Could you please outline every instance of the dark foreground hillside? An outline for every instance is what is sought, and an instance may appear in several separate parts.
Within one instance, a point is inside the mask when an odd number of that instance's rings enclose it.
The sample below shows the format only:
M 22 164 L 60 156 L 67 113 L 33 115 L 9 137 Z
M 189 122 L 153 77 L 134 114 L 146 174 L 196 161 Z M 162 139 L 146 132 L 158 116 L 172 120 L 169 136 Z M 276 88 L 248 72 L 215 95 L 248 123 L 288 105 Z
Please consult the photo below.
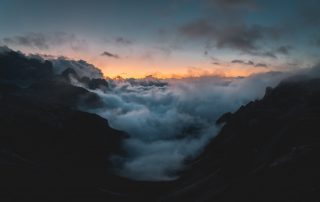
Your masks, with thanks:
M 28 59 L 18 53 L 10 52 L 0 57 L 0 180 L 0 201 L 61 201 L 68 198 L 79 198 L 85 196 L 94 197 L 98 185 L 107 178 L 105 171 L 108 167 L 107 159 L 110 154 L 117 151 L 121 139 L 124 135 L 108 126 L 107 121 L 95 115 L 76 110 L 74 106 L 79 102 L 83 102 L 87 104 L 98 104 L 98 98 L 84 89 L 71 86 L 61 78 L 55 77 L 52 71 L 52 66 L 50 62 L 42 62 L 32 59 Z
M 127 135 L 109 127 L 106 120 L 96 115 L 80 111 L 78 107 L 98 107 L 103 104 L 96 95 L 83 88 L 72 86 L 69 82 L 69 75 L 76 77 L 76 72 L 69 69 L 58 75 L 53 74 L 52 63 L 29 59 L 15 51 L 0 55 L 0 201 L 50 201 L 54 202 L 67 201 L 125 201 L 233 201 L 320 201 L 320 79 L 311 79 L 303 78 L 284 81 L 274 89 L 267 89 L 265 97 L 259 101 L 251 102 L 234 113 L 227 113 L 218 120 L 216 124 L 224 124 L 220 133 L 208 146 L 200 157 L 193 161 L 178 181 L 162 183 L 135 182 L 112 175 L 108 156 L 121 151 L 120 142 Z M 109 87 L 106 81 L 79 77 L 90 89 L 103 85 L 105 90 Z
M 298 79 L 285 81 L 273 90 L 267 89 L 266 95 L 262 100 L 252 102 L 242 107 L 233 114 L 227 113 L 218 120 L 218 124 L 225 124 L 216 139 L 212 141 L 205 151 L 177 183 L 178 189 L 172 192 L 164 201 L 263 201 L 320 201 L 320 87 L 320 79 Z
M 34 59 L 30 59 L 19 53 L 13 51 L 0 55 L 0 201 L 59 201 L 127 201 L 133 198 L 138 199 L 142 197 L 147 200 L 146 195 L 141 193 L 145 190 L 145 183 L 137 183 L 112 175 L 111 166 L 108 159 L 112 154 L 122 152 L 120 148 L 121 140 L 127 137 L 125 133 L 110 128 L 106 120 L 96 115 L 80 111 L 77 107 L 98 107 L 102 105 L 99 97 L 83 88 L 72 86 L 69 82 L 69 74 L 77 76 L 73 70 L 68 69 L 60 75 L 53 74 L 52 65 L 49 61 L 41 62 Z M 107 87 L 107 83 L 99 79 L 80 78 L 91 88 L 99 86 Z M 154 197 L 158 189 L 153 189 L 147 193 L 149 197 Z

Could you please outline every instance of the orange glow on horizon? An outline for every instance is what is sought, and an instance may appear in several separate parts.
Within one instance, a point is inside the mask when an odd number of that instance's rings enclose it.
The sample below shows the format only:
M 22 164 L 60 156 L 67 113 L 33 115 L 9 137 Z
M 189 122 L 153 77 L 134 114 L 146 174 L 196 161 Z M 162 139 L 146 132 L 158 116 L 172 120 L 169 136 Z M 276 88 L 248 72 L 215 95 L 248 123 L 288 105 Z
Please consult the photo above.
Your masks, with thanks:
M 160 79 L 174 79 L 193 78 L 210 76 L 231 77 L 245 77 L 254 74 L 272 71 L 272 68 L 256 67 L 239 64 L 221 63 L 223 64 L 215 65 L 205 60 L 197 60 L 195 61 L 191 58 L 186 57 L 184 58 L 172 58 L 166 59 L 162 58 L 158 58 L 151 60 L 134 57 L 132 57 L 117 59 L 101 57 L 100 55 L 78 52 L 67 50 L 60 50 L 52 51 L 48 52 L 44 51 L 39 54 L 46 54 L 56 56 L 62 55 L 74 60 L 84 60 L 98 68 L 102 71 L 105 77 L 112 78 L 120 77 L 125 79 L 128 78 L 134 78 L 139 79 L 151 76 Z M 24 52 L 29 53 L 35 53 L 32 49 L 20 49 Z
M 112 79 L 117 78 L 122 78 L 126 79 L 131 78 L 140 79 L 145 78 L 149 76 L 159 79 L 174 79 L 195 78 L 212 76 L 227 77 L 245 77 L 249 76 L 253 74 L 262 73 L 266 72 L 271 70 L 260 68 L 262 69 L 256 68 L 228 68 L 230 67 L 224 69 L 223 67 L 206 69 L 198 68 L 178 68 L 166 69 L 159 71 L 144 71 L 142 67 L 140 71 L 133 71 L 131 70 L 123 71 L 123 73 L 118 73 L 117 71 L 113 72 L 108 69 L 102 67 L 102 68 L 97 65 L 96 66 L 101 69 L 105 77 L 112 78 Z M 118 68 L 124 70 L 128 68 Z M 134 69 L 139 69 L 137 68 L 131 68 Z
M 147 64 L 143 61 L 133 61 L 131 64 L 130 61 L 116 61 L 113 63 L 106 64 L 102 61 L 98 60 L 87 61 L 94 65 L 102 71 L 105 77 L 111 78 L 115 78 L 120 77 L 125 79 L 128 78 L 134 78 L 139 79 L 151 76 L 155 78 L 162 79 L 179 79 L 197 77 L 215 76 L 226 77 L 246 77 L 250 75 L 265 72 L 273 70 L 269 68 L 261 68 L 236 64 L 228 65 L 230 64 L 220 65 L 204 64 L 199 64 L 199 67 L 189 67 L 186 65 L 182 65 L 177 62 L 177 64 L 171 63 L 166 64 L 166 61 L 162 61 L 155 65 L 151 65 Z
M 71 58 L 78 59 L 83 59 L 92 64 L 101 70 L 105 77 L 112 78 L 120 77 L 125 79 L 128 78 L 133 78 L 140 79 L 149 76 L 160 79 L 177 79 L 197 77 L 215 76 L 226 77 L 246 77 L 253 74 L 266 72 L 272 70 L 269 68 L 247 66 L 240 64 L 228 64 L 228 63 L 217 65 L 212 64 L 207 61 L 194 61 L 189 58 L 183 59 L 179 58 L 163 59 L 157 59 L 150 61 L 139 58 L 124 58 L 120 59 L 106 58 L 98 56 L 91 56 L 87 54 L 71 53 L 66 54 Z

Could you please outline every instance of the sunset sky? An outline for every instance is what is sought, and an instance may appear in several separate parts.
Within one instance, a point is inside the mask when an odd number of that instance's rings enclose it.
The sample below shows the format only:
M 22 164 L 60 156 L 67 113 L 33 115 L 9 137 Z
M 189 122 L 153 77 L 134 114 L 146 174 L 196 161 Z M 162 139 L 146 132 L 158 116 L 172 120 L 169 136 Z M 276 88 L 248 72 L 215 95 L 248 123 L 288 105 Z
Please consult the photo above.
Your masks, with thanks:
M 319 61 L 320 51 L 320 1 L 316 0 L 200 0 L 100 0 L 57 0 L 53 1 L 31 0 L 0 0 L 0 45 L 6 45 L 15 50 L 20 50 L 27 53 L 34 53 L 57 56 L 65 56 L 72 59 L 83 59 L 102 69 L 105 75 L 109 77 L 143 77 L 151 74 L 160 77 L 183 77 L 208 75 L 243 76 L 253 73 L 277 70 L 284 71 L 311 66 Z

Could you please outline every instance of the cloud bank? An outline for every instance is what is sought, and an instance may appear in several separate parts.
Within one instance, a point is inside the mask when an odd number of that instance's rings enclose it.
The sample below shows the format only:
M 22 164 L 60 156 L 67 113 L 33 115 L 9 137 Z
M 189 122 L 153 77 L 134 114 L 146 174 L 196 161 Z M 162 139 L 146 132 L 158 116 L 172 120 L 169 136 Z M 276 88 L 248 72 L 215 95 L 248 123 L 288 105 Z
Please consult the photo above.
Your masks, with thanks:
M 59 57 L 55 59 L 51 59 L 49 60 L 53 63 L 54 71 L 58 74 L 62 73 L 65 70 L 69 68 L 73 69 L 80 77 L 96 78 L 100 78 L 100 79 L 104 78 L 102 73 L 101 70 L 94 66 L 95 65 L 90 64 L 83 60 L 71 60 L 64 57 Z
M 129 136 L 122 144 L 125 154 L 112 157 L 116 172 L 120 175 L 136 180 L 161 181 L 177 179 L 179 171 L 185 167 L 188 160 L 197 156 L 207 144 L 218 132 L 220 128 L 215 123 L 218 118 L 226 112 L 233 111 L 252 100 L 263 97 L 266 86 L 274 86 L 286 75 L 282 73 L 272 72 L 253 76 L 246 78 L 238 78 L 232 79 L 228 78 L 212 77 L 193 78 L 176 80 L 157 80 L 151 77 L 141 80 L 132 79 L 122 80 L 109 80 L 110 91 L 95 90 L 105 103 L 105 107 L 93 110 L 85 109 L 91 112 L 96 113 L 109 120 L 110 125 L 114 128 L 127 132 Z
M 101 79 L 105 78 L 101 70 L 93 65 L 83 60 L 73 60 L 62 56 L 58 57 L 49 55 L 33 54 L 29 54 L 28 57 L 34 58 L 43 61 L 47 60 L 52 62 L 53 68 L 54 73 L 58 75 L 58 74 L 62 74 L 65 70 L 70 69 L 74 70 L 77 75 L 81 78 L 82 77 L 87 77 L 93 79 Z

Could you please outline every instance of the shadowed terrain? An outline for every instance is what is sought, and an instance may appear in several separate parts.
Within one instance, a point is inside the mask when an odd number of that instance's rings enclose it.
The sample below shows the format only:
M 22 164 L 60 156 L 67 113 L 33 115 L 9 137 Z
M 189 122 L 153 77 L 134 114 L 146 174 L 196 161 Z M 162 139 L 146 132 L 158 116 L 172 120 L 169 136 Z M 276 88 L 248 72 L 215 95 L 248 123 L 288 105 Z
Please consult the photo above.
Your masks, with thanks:
M 165 201 L 317 201 L 320 197 L 319 193 L 320 183 L 319 165 L 320 147 L 319 125 L 320 121 L 320 79 L 307 79 L 283 81 L 276 89 L 267 89 L 265 97 L 261 100 L 251 102 L 234 113 L 227 113 L 218 120 L 218 124 L 225 124 L 217 137 L 211 142 L 203 153 L 177 183 L 180 188 L 165 199 Z

